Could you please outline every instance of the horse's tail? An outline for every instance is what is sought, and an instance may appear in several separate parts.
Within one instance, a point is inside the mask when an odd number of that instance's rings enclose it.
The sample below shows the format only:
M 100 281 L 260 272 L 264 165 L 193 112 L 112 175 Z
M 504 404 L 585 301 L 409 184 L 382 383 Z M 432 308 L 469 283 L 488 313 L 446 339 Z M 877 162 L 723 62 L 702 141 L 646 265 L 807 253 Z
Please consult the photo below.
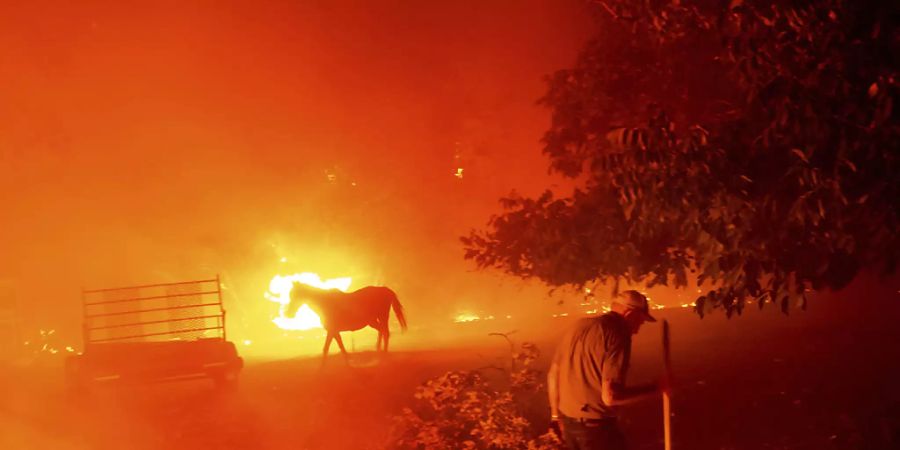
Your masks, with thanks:
M 396 316 L 400 324 L 402 331 L 406 331 L 408 327 L 407 328 L 407 323 L 404 315 L 403 308 L 398 299 L 395 293 L 391 300 L 391 305 Z

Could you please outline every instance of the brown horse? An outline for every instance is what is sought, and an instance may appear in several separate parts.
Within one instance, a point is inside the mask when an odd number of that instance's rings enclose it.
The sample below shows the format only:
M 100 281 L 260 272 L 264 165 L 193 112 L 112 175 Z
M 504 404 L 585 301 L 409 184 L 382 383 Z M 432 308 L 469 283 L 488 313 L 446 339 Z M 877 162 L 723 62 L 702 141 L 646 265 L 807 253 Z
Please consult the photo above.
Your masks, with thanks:
M 346 358 L 347 354 L 340 335 L 341 331 L 354 331 L 370 326 L 378 331 L 376 350 L 387 352 L 390 334 L 388 321 L 391 307 L 393 309 L 403 331 L 408 329 L 402 307 L 393 291 L 386 287 L 367 286 L 352 292 L 346 293 L 336 289 L 324 290 L 295 282 L 290 293 L 290 301 L 286 310 L 286 316 L 291 317 L 295 315 L 300 306 L 304 303 L 318 315 L 327 334 L 323 350 L 323 361 L 327 357 L 332 339 L 336 340 L 341 351 Z

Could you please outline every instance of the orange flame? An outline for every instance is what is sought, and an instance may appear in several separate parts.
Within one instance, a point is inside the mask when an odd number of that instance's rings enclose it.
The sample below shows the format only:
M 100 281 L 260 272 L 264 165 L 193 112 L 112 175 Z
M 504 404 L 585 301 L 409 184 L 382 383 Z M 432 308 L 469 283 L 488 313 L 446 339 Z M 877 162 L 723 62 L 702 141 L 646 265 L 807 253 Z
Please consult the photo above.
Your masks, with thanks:
M 482 319 L 479 315 L 471 313 L 466 312 L 458 314 L 454 319 L 454 322 L 459 323 L 473 322 Z
M 266 299 L 280 304 L 279 316 L 272 320 L 279 328 L 287 330 L 305 330 L 322 327 L 320 319 L 305 303 L 300 307 L 294 317 L 285 317 L 285 310 L 290 301 L 290 292 L 294 282 L 298 282 L 321 289 L 337 289 L 347 292 L 352 281 L 350 277 L 336 278 L 322 281 L 318 274 L 307 272 L 284 276 L 278 275 L 274 276 L 270 282 L 269 289 L 264 295 Z

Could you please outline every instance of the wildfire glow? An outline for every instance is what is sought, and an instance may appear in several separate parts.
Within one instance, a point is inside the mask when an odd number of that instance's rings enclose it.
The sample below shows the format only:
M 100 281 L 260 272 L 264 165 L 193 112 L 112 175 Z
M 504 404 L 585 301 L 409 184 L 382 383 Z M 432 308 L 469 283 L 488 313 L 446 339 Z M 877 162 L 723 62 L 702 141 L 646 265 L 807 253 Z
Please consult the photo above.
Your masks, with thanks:
M 269 290 L 264 295 L 266 299 L 280 304 L 279 316 L 272 320 L 278 327 L 287 330 L 304 330 L 323 327 L 319 318 L 305 303 L 300 307 L 294 317 L 285 317 L 285 310 L 290 301 L 290 293 L 293 283 L 297 282 L 321 289 L 338 289 L 342 291 L 348 290 L 352 280 L 348 277 L 323 280 L 315 273 L 305 272 L 285 276 L 277 275 L 270 280 Z
M 462 313 L 460 314 L 459 314 L 455 317 L 454 322 L 460 323 L 465 322 L 470 322 L 479 320 L 481 318 L 477 315 L 468 313 Z

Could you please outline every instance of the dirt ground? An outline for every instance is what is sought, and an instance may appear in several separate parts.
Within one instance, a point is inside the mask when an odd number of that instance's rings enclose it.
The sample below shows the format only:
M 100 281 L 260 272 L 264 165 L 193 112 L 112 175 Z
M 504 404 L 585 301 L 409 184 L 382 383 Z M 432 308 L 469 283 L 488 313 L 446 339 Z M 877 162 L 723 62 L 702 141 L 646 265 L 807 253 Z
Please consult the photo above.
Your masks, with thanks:
M 509 331 L 511 324 L 487 321 L 438 329 L 413 329 L 405 335 L 395 334 L 395 351 L 386 359 L 364 350 L 353 355 L 349 367 L 336 355 L 322 369 L 314 356 L 248 361 L 236 392 L 217 392 L 207 380 L 136 387 L 104 388 L 83 397 L 71 397 L 64 391 L 60 358 L 37 361 L 29 365 L 4 366 L 0 374 L 0 449 L 361 449 L 386 447 L 392 415 L 411 400 L 416 385 L 448 370 L 473 369 L 506 361 L 508 345 L 487 332 Z M 900 302 L 896 296 L 863 308 L 841 299 L 824 299 L 805 313 L 797 312 L 788 318 L 771 309 L 728 321 L 721 314 L 701 320 L 688 310 L 663 310 L 658 315 L 671 321 L 676 389 L 673 399 L 673 440 L 675 449 L 896 449 L 900 430 L 900 326 Z M 633 449 L 662 449 L 662 422 L 660 401 L 650 401 L 623 409 L 621 421 Z M 649 325 L 636 337 L 630 382 L 653 380 L 661 365 L 659 328 Z M 554 344 L 569 318 L 557 318 L 539 323 L 519 324 L 516 341 L 536 341 L 544 353 L 539 366 L 544 370 Z

